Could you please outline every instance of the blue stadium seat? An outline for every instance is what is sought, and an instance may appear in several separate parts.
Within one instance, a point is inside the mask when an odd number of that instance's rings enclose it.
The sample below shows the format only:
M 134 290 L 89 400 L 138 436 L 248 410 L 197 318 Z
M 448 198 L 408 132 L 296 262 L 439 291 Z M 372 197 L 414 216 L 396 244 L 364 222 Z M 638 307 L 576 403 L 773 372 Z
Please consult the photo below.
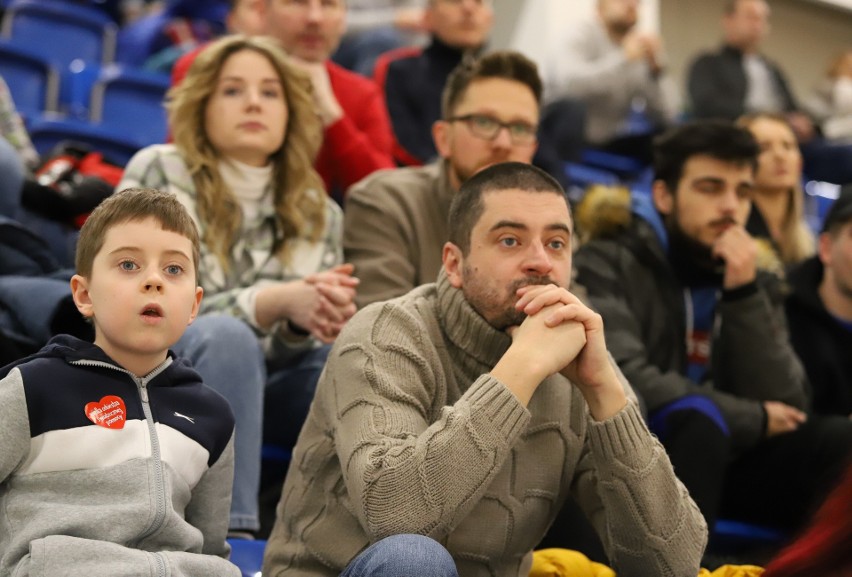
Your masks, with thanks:
M 780 529 L 729 519 L 718 519 L 710 535 L 707 550 L 715 554 L 728 555 L 735 555 L 753 551 L 768 547 L 776 548 L 790 537 L 788 533 Z
M 165 142 L 168 133 L 166 112 L 163 103 L 165 95 L 170 85 L 170 80 L 168 76 L 113 65 L 101 69 L 100 75 L 92 89 L 90 103 L 90 120 L 112 129 L 118 130 L 137 143 L 140 147 Z
M 45 60 L 31 51 L 0 41 L 0 74 L 8 85 L 17 110 L 26 121 L 45 112 L 53 112 L 57 110 L 59 89 L 59 76 L 56 70 Z
M 230 561 L 239 568 L 243 577 L 260 577 L 264 552 L 266 544 L 266 540 L 251 540 L 229 539 L 228 542 L 232 548 L 231 552 Z
M 32 122 L 29 129 L 31 139 L 37 151 L 42 155 L 48 154 L 57 144 L 63 141 L 71 141 L 83 143 L 102 153 L 106 159 L 120 166 L 124 166 L 128 161 L 139 149 L 138 144 L 128 138 L 122 133 L 85 122 L 67 119 L 58 119 L 42 118 Z
M 74 59 L 81 59 L 86 62 L 105 64 L 113 61 L 117 26 L 106 14 L 95 8 L 49 0 L 13 0 L 5 12 L 2 27 L 2 37 L 17 45 L 28 48 L 52 62 L 57 69 L 64 72 Z

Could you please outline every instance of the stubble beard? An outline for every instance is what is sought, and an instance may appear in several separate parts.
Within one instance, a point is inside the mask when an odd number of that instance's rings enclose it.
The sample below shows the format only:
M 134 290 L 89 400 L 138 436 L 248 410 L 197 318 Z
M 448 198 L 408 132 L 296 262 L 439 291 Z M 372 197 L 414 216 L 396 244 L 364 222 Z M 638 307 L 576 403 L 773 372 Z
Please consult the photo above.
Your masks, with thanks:
M 462 269 L 463 281 L 462 290 L 465 297 L 475 311 L 493 327 L 498 330 L 503 331 L 513 326 L 518 326 L 527 318 L 527 314 L 514 308 L 517 301 L 517 290 L 525 286 L 538 285 L 556 284 L 549 276 L 530 276 L 512 281 L 506 286 L 505 291 L 482 282 L 469 265 L 465 264 Z

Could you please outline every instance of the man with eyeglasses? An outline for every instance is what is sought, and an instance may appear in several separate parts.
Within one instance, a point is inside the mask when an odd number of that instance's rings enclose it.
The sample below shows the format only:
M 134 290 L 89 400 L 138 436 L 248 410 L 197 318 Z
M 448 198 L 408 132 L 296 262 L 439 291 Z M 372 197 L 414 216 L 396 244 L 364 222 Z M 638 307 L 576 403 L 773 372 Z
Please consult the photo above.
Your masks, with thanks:
M 519 52 L 503 51 L 489 54 L 478 60 L 458 66 L 447 80 L 442 99 L 443 117 L 432 125 L 432 134 L 440 159 L 428 165 L 377 172 L 355 185 L 348 193 L 345 214 L 343 243 L 346 260 L 354 264 L 360 281 L 357 300 L 359 306 L 399 296 L 421 284 L 434 281 L 441 267 L 441 248 L 447 237 L 447 217 L 451 200 L 461 185 L 482 168 L 505 161 L 531 162 L 537 147 L 536 133 L 539 119 L 539 105 L 542 88 L 536 65 Z

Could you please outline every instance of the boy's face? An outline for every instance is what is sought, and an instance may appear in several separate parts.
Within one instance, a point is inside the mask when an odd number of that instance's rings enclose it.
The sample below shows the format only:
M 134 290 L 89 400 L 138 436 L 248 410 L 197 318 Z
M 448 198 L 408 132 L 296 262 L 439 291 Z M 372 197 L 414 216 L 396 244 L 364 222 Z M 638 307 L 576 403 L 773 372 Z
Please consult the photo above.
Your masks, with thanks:
M 138 376 L 147 374 L 165 360 L 167 349 L 178 340 L 197 314 L 203 290 L 196 286 L 191 240 L 178 233 L 164 230 L 156 219 L 149 218 L 139 221 L 129 221 L 114 225 L 106 233 L 104 244 L 95 257 L 90 277 L 74 276 L 70 282 L 76 306 L 82 315 L 93 319 L 96 334 L 95 343 L 120 365 Z

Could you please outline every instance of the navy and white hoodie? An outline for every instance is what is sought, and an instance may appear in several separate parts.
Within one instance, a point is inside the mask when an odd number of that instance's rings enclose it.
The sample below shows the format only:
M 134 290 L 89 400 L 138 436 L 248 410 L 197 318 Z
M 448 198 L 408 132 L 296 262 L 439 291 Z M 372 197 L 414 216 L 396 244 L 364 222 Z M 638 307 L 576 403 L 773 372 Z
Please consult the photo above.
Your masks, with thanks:
M 116 364 L 99 347 L 66 335 L 53 338 L 40 352 L 0 371 L 0 462 L 0 577 L 34 577 L 239 576 L 241 571 L 227 560 L 229 548 L 226 542 L 233 474 L 233 416 L 227 401 L 205 385 L 185 360 L 169 358 L 145 377 L 136 377 Z

